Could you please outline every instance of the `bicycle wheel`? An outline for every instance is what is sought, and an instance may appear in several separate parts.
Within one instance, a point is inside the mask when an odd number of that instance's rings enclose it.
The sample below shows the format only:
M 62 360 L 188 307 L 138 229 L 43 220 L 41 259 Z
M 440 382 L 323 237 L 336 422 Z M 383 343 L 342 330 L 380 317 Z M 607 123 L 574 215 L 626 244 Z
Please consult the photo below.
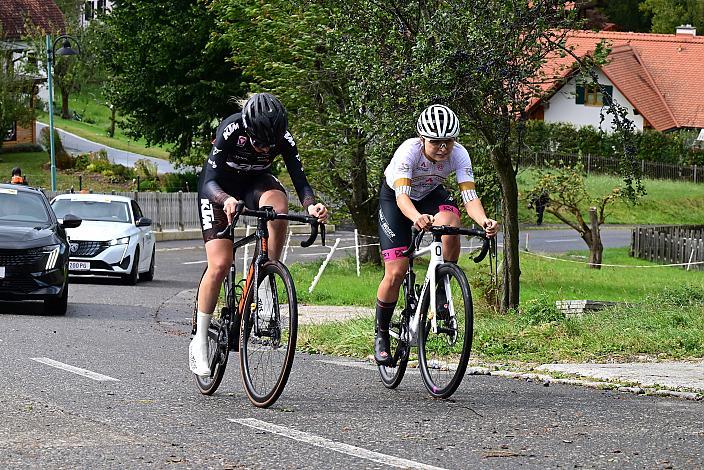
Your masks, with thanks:
M 379 365 L 378 368 L 381 380 L 385 387 L 392 389 L 397 387 L 401 382 L 403 378 L 407 367 L 410 350 L 410 345 L 402 338 L 407 338 L 409 316 L 414 312 L 405 312 L 405 301 L 400 298 L 392 317 L 389 329 L 391 340 L 390 348 L 394 361 L 392 366 Z M 404 294 L 403 299 L 406 298 Z
M 453 394 L 462 381 L 468 362 L 472 343 L 473 321 L 473 309 L 470 289 L 465 274 L 456 264 L 445 263 L 438 266 L 436 273 L 437 286 L 444 286 L 447 299 L 447 308 L 429 308 L 430 292 L 426 289 L 423 301 L 419 330 L 419 363 L 423 380 L 430 394 L 437 398 L 447 398 Z M 433 332 L 431 320 L 437 314 L 437 332 Z
M 247 395 L 252 403 L 259 407 L 267 407 L 274 403 L 285 388 L 294 358 L 297 336 L 297 299 L 294 284 L 288 269 L 280 262 L 272 260 L 259 267 L 258 298 L 257 306 L 253 305 L 254 289 L 249 290 L 245 304 L 248 311 L 244 312 L 241 332 L 240 355 L 241 372 Z
M 194 374 L 197 386 L 202 394 L 207 395 L 212 395 L 217 389 L 223 379 L 229 355 L 230 347 L 230 336 L 232 324 L 232 308 L 233 304 L 232 299 L 233 294 L 230 289 L 228 279 L 223 282 L 223 287 L 219 296 L 218 301 L 208 331 L 208 357 L 211 370 L 211 375 L 205 377 Z

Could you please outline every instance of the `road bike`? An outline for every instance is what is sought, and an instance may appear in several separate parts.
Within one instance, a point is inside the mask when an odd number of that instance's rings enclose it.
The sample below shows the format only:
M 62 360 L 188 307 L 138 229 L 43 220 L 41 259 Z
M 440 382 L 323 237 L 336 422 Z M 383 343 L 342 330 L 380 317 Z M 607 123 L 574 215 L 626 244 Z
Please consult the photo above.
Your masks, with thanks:
M 483 230 L 446 226 L 433 226 L 426 231 L 432 234 L 432 241 L 427 247 L 419 248 L 425 232 L 413 229 L 411 246 L 402 253 L 409 258 L 409 265 L 403 281 L 403 293 L 393 314 L 389 330 L 391 339 L 392 366 L 378 365 L 382 383 L 388 388 L 395 388 L 401 383 L 409 361 L 411 348 L 418 347 L 418 361 L 423 381 L 430 394 L 437 398 L 448 398 L 456 391 L 464 376 L 471 351 L 473 330 L 473 307 L 470 287 L 463 270 L 453 263 L 447 263 L 443 260 L 441 236 L 446 235 L 465 235 L 483 238 L 481 251 L 473 260 L 478 263 L 482 261 L 495 242 L 494 238 L 488 238 Z M 431 254 L 423 286 L 415 284 L 416 277 L 413 266 L 414 259 L 427 254 Z
M 309 238 L 301 243 L 302 248 L 312 245 L 320 232 L 323 246 L 325 243 L 325 226 L 314 217 L 306 215 L 276 213 L 272 207 L 265 206 L 257 210 L 250 210 L 239 204 L 231 222 L 217 237 L 233 239 L 233 261 L 229 272 L 223 283 L 219 298 L 208 332 L 208 353 L 211 376 L 194 376 L 201 394 L 210 395 L 217 390 L 223 378 L 230 351 L 239 351 L 241 375 L 248 398 L 256 407 L 268 407 L 276 401 L 285 388 L 293 362 L 296 347 L 298 318 L 297 299 L 294 282 L 286 266 L 278 260 L 270 259 L 268 253 L 268 221 L 282 219 L 310 224 L 311 230 Z M 248 268 L 246 278 L 238 282 L 236 278 L 235 258 L 236 250 L 255 241 L 254 253 Z M 241 215 L 258 218 L 255 232 L 238 240 L 234 241 L 234 227 Z M 195 334 L 196 326 L 197 294 L 194 312 L 192 334 Z

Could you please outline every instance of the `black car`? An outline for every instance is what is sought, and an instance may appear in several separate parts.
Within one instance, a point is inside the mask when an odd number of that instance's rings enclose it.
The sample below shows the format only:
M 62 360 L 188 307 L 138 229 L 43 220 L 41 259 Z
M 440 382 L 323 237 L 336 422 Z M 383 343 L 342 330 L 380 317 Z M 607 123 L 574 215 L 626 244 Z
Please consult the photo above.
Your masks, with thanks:
M 65 228 L 73 228 L 81 225 L 81 219 L 69 214 L 64 217 L 63 223 L 59 223 L 45 195 L 39 190 L 25 186 L 5 184 L 0 184 L 0 301 L 34 300 L 43 300 L 46 314 L 64 315 L 67 309 L 68 289 L 68 270 L 69 248 Z M 0 313 L 4 310 L 0 302 Z

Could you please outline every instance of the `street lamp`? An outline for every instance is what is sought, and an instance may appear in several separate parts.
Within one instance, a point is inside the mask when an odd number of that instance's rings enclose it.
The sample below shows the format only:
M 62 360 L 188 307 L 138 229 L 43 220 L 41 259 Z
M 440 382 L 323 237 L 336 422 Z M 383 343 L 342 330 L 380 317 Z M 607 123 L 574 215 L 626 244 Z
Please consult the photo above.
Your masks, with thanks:
M 50 143 L 51 173 L 51 190 L 56 192 L 56 167 L 54 137 L 53 104 L 52 66 L 55 54 L 62 55 L 76 55 L 80 53 L 80 45 L 76 39 L 67 35 L 61 35 L 52 42 L 51 35 L 46 35 L 47 61 L 48 95 L 49 93 L 49 121 Z M 61 41 L 63 41 L 62 47 L 55 52 L 56 45 Z M 70 41 L 73 41 L 78 49 L 72 49 Z

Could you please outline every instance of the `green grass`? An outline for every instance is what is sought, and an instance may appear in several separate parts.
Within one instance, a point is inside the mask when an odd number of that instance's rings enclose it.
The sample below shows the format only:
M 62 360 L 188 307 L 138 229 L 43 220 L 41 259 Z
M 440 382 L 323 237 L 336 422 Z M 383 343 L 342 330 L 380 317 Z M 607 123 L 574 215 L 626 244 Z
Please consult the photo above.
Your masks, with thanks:
M 701 224 L 704 219 L 704 184 L 645 179 L 643 183 L 647 192 L 636 207 L 619 200 L 607 209 L 606 224 Z M 527 203 L 523 195 L 535 179 L 536 172 L 532 170 L 524 170 L 518 177 L 520 195 L 519 208 L 519 220 L 524 223 L 535 224 L 535 211 L 527 208 Z M 618 187 L 623 183 L 617 176 L 592 175 L 587 178 L 587 188 L 590 194 L 601 195 L 609 193 L 613 187 Z M 545 212 L 544 217 L 544 224 L 562 223 L 552 215 Z
M 8 153 L 0 154 L 0 181 L 5 182 L 9 181 L 12 168 L 20 167 L 30 186 L 39 187 L 46 189 L 51 189 L 51 181 L 49 165 L 50 157 L 47 152 L 31 152 L 27 153 Z M 62 171 L 57 171 L 57 190 L 62 191 L 69 189 L 73 186 L 75 190 L 79 190 L 79 175 L 82 175 L 82 187 L 97 192 L 109 192 L 110 190 L 125 191 L 127 187 L 123 185 L 112 183 L 106 178 L 96 174 Z
M 69 102 L 69 109 L 81 115 L 81 121 L 65 120 L 60 117 L 60 107 L 54 109 L 54 123 L 55 127 L 75 134 L 86 139 L 111 147 L 144 155 L 168 160 L 170 154 L 165 149 L 157 146 L 148 147 L 144 139 L 136 140 L 126 135 L 120 126 L 121 116 L 117 115 L 117 124 L 114 138 L 109 137 L 107 131 L 110 126 L 111 111 L 107 106 L 98 88 L 90 87 L 84 87 L 83 92 L 70 95 Z M 48 113 L 38 112 L 38 120 L 48 124 L 49 120 Z
M 460 261 L 473 287 L 475 314 L 474 356 L 487 361 L 509 361 L 542 362 L 580 360 L 631 359 L 640 355 L 650 355 L 665 358 L 704 357 L 704 272 L 670 267 L 637 268 L 607 267 L 600 270 L 588 269 L 583 261 L 574 263 L 574 255 L 583 256 L 586 252 L 564 256 L 562 260 L 552 260 L 526 254 L 521 255 L 521 313 L 499 314 L 489 307 L 482 294 L 481 279 L 487 279 L 486 268 L 478 267 L 466 260 Z M 319 263 L 292 266 L 301 303 L 339 305 L 359 305 L 373 308 L 378 284 L 382 276 L 382 268 L 363 266 L 361 278 L 355 276 L 354 259 L 331 262 L 311 295 L 306 290 L 317 271 Z M 305 350 L 357 357 L 365 357 L 372 352 L 373 321 L 372 317 L 342 323 L 301 327 L 299 346 Z M 566 318 L 554 308 L 555 300 L 602 300 L 624 302 L 617 307 L 579 318 Z M 603 262 L 610 264 L 656 266 L 646 261 L 630 258 L 626 249 L 606 249 Z M 422 280 L 422 269 L 417 273 Z

